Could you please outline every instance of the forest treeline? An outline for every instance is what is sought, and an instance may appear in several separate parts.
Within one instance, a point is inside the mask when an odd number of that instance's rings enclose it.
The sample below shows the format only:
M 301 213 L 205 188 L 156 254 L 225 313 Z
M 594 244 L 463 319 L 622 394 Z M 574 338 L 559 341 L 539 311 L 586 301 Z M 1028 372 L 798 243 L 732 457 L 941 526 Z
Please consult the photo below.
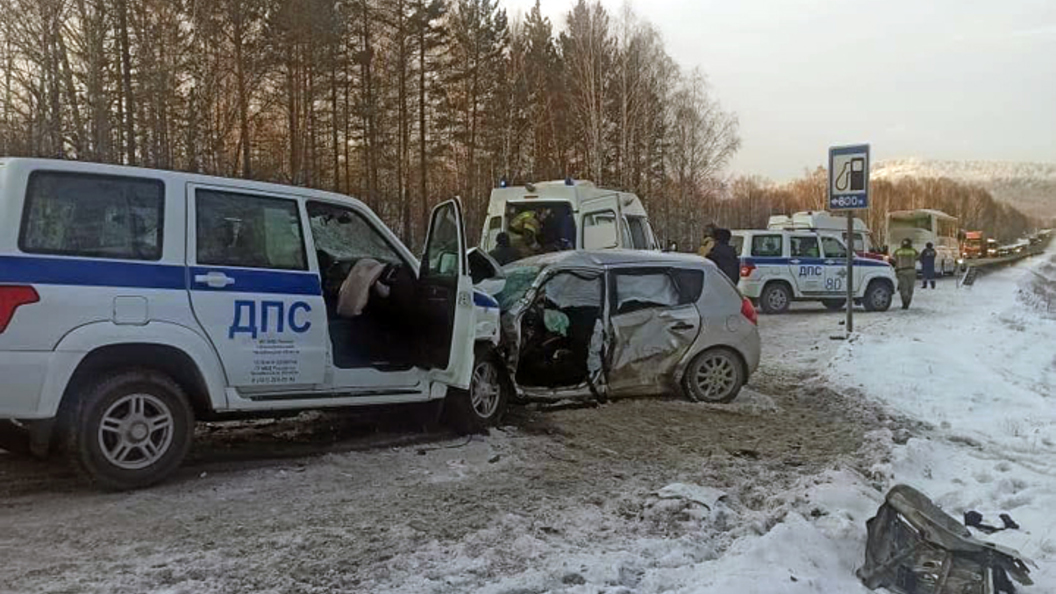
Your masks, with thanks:
M 478 229 L 489 193 L 503 177 L 511 183 L 571 177 L 636 191 L 649 201 L 661 234 L 690 234 L 704 222 L 699 207 L 712 181 L 739 146 L 737 119 L 717 103 L 700 72 L 682 70 L 668 55 L 658 32 L 628 9 L 613 15 L 597 2 L 576 1 L 559 27 L 543 16 L 538 4 L 525 16 L 512 21 L 496 0 L 1 0 L 0 63 L 3 67 L 0 154 L 44 156 L 184 170 L 309 186 L 349 194 L 364 200 L 406 239 L 418 242 L 429 206 L 457 194 L 467 203 L 469 229 Z
M 571 177 L 638 193 L 645 203 L 660 239 L 695 246 L 707 222 L 733 227 L 761 226 L 769 215 L 824 207 L 824 169 L 781 186 L 753 177 L 728 178 L 723 170 L 740 145 L 737 118 L 718 103 L 701 72 L 684 70 L 670 57 L 657 30 L 626 8 L 613 15 L 596 1 L 574 0 L 561 24 L 543 17 L 538 4 L 524 16 L 511 19 L 497 0 L 0 0 L 0 69 L 0 155 L 31 155 L 174 169 L 308 186 L 349 194 L 367 202 L 411 245 L 419 245 L 429 207 L 456 194 L 464 199 L 471 239 L 475 243 L 490 190 L 504 178 L 511 183 Z M 928 205 L 961 217 L 967 226 L 1011 237 L 1030 225 L 1022 215 L 993 201 L 984 191 L 945 180 L 876 181 L 868 223 L 880 231 L 886 209 Z

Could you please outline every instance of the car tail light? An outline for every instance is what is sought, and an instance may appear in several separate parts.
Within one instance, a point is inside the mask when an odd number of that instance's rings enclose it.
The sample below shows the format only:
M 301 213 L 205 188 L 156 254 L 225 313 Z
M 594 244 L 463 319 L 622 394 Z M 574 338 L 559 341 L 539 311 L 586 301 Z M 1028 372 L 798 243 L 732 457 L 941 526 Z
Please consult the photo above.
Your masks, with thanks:
M 4 332 L 12 319 L 16 309 L 20 306 L 39 302 L 39 296 L 36 290 L 31 286 L 0 286 L 0 333 Z
M 756 310 L 751 301 L 747 298 L 743 298 L 741 311 L 742 315 L 750 321 L 753 325 L 758 325 L 758 315 Z
M 741 278 L 747 278 L 756 270 L 756 266 L 751 262 L 746 262 L 741 264 L 740 270 L 740 274 Z

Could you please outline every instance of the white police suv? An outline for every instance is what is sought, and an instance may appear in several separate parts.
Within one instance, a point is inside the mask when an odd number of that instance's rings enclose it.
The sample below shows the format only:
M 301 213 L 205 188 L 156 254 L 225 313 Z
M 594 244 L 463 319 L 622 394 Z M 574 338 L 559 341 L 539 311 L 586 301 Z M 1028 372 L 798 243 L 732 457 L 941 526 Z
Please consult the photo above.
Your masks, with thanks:
M 732 231 L 731 244 L 740 256 L 741 272 L 738 287 L 745 296 L 758 301 L 761 310 L 766 313 L 780 313 L 786 311 L 793 301 L 819 301 L 831 309 L 839 309 L 846 304 L 846 246 L 837 236 L 811 231 L 758 230 Z M 897 282 L 893 268 L 885 262 L 856 256 L 853 264 L 855 301 L 869 311 L 885 311 L 890 307 Z
M 345 196 L 301 188 L 164 171 L 53 160 L 0 159 L 0 418 L 29 428 L 33 452 L 44 455 L 52 445 L 62 445 L 85 476 L 105 488 L 135 488 L 159 481 L 178 467 L 191 445 L 194 421 L 310 408 L 445 402 L 444 413 L 462 431 L 478 429 L 502 414 L 504 392 L 493 387 L 471 392 L 471 375 L 492 364 L 484 348 L 474 362 L 475 335 L 483 325 L 496 336 L 497 302 L 472 288 L 460 203 L 451 200 L 434 208 L 421 263 L 365 204 Z

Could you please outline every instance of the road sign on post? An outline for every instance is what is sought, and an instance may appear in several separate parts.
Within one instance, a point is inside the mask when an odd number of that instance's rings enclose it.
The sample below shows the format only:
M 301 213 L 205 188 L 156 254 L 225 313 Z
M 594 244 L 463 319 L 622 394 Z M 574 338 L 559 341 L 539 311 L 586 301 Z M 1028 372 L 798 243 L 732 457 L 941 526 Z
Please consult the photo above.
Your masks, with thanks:
M 847 269 L 846 319 L 845 326 L 847 337 L 853 332 L 854 285 L 854 210 L 868 208 L 869 200 L 869 162 L 870 148 L 868 144 L 830 147 L 828 166 L 829 178 L 828 189 L 830 211 L 843 210 L 847 212 L 847 231 L 846 235 Z
M 829 152 L 829 206 L 831 210 L 863 209 L 868 207 L 869 201 L 869 164 L 870 146 L 865 145 L 830 147 Z

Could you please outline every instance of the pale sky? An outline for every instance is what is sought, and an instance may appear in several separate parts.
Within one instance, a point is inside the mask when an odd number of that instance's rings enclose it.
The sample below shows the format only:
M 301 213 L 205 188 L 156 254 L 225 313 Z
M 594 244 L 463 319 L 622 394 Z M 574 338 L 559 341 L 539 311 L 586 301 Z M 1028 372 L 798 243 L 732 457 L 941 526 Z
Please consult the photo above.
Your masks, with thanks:
M 874 160 L 908 157 L 1056 162 L 1056 0 L 631 0 L 633 11 L 658 28 L 672 57 L 687 69 L 699 66 L 708 77 L 720 102 L 739 116 L 743 146 L 731 165 L 732 172 L 759 174 L 782 181 L 823 163 L 830 144 L 871 143 Z M 574 0 L 541 0 L 542 10 L 560 30 Z M 536 0 L 501 0 L 511 17 L 528 11 Z M 601 0 L 615 18 L 624 0 Z

